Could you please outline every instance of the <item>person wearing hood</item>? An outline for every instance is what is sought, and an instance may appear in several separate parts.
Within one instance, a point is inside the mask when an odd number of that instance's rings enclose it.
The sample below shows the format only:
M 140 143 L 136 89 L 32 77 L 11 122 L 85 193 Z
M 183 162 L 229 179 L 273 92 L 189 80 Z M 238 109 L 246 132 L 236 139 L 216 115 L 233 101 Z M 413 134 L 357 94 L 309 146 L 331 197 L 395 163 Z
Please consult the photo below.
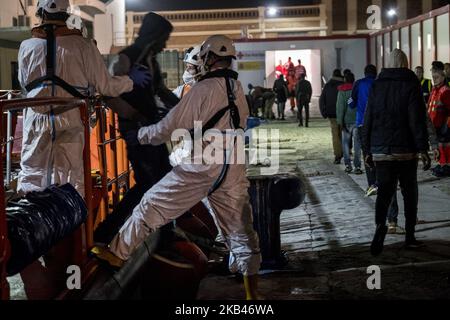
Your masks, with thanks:
M 125 112 L 118 112 L 120 134 L 125 140 L 128 158 L 131 163 L 136 184 L 127 192 L 112 214 L 108 215 L 106 220 L 99 225 L 94 234 L 94 241 L 101 243 L 109 243 L 113 237 L 142 198 L 146 191 L 163 178 L 171 169 L 169 158 L 169 150 L 165 144 L 155 146 L 138 144 L 129 136 L 142 127 L 157 123 L 162 117 L 159 101 L 163 103 L 165 108 L 172 108 L 179 102 L 178 98 L 165 86 L 159 64 L 155 58 L 165 47 L 173 28 L 170 22 L 156 13 L 150 12 L 144 18 L 136 42 L 119 53 L 118 60 L 112 63 L 112 70 L 116 76 L 127 74 L 135 65 L 142 66 L 150 72 L 152 81 L 144 87 L 136 87 L 130 92 L 122 95 L 121 99 L 127 107 L 123 108 Z M 130 109 L 135 113 L 132 117 L 128 116 Z
M 62 97 L 67 98 L 88 96 L 96 91 L 103 95 L 114 97 L 133 90 L 133 86 L 143 86 L 151 80 L 148 72 L 138 68 L 132 68 L 120 76 L 111 76 L 93 40 L 84 37 L 81 28 L 81 17 L 73 17 L 79 19 L 78 29 L 68 25 L 70 4 L 69 0 L 38 0 L 36 16 L 41 20 L 40 25 L 32 29 L 32 38 L 22 42 L 18 54 L 18 79 L 28 98 L 49 97 Z M 18 194 L 24 194 L 34 191 L 41 191 L 52 184 L 72 184 L 80 194 L 84 195 L 83 151 L 84 147 L 84 128 L 78 108 L 58 113 L 57 106 L 50 107 L 33 107 L 24 109 L 24 122 L 21 158 L 21 171 L 18 178 Z M 55 41 L 54 50 L 47 50 L 47 41 Z M 47 61 L 53 61 L 53 66 L 47 65 Z M 65 87 L 60 85 L 66 83 Z
M 286 102 L 288 98 L 288 88 L 284 78 L 283 74 L 281 74 L 278 79 L 274 82 L 273 89 L 276 95 L 277 102 L 278 120 L 285 120 L 285 110 Z
M 257 276 L 261 261 L 258 236 L 253 227 L 253 218 L 248 192 L 249 182 L 246 176 L 245 158 L 239 162 L 233 158 L 223 159 L 219 162 L 212 161 L 204 152 L 193 152 L 187 162 L 175 167 L 159 182 L 146 192 L 140 203 L 110 244 L 109 248 L 96 248 L 97 256 L 113 265 L 120 267 L 144 241 L 152 232 L 176 219 L 204 198 L 208 197 L 230 251 L 229 268 L 234 273 L 238 272 L 243 273 L 247 299 L 257 299 Z M 237 79 L 239 75 L 230 68 L 237 52 L 231 39 L 222 35 L 215 35 L 208 38 L 202 46 L 200 55 L 203 61 L 204 76 L 166 117 L 156 124 L 140 128 L 135 134 L 136 143 L 144 145 L 160 145 L 170 140 L 174 130 L 181 128 L 193 131 L 196 122 L 206 123 L 199 134 L 205 129 L 212 118 L 215 123 L 209 126 L 221 135 L 234 137 L 238 129 L 246 126 L 249 111 L 241 83 Z M 218 145 L 224 148 L 223 154 L 236 157 L 242 151 L 236 150 L 239 146 L 235 139 L 227 139 L 227 143 Z M 205 136 L 199 143 L 205 148 L 209 146 Z
M 337 116 L 336 111 L 336 107 L 338 92 L 338 87 L 343 84 L 343 77 L 340 70 L 336 69 L 333 73 L 333 77 L 328 81 L 324 87 L 321 95 L 319 101 L 320 111 L 324 119 L 329 119 L 331 128 L 333 149 L 335 159 L 333 164 L 340 164 L 342 160 L 343 156 L 341 133 L 341 129 L 338 124 L 336 118 Z
M 173 92 L 179 99 L 182 99 L 183 97 L 190 89 L 199 79 L 201 75 L 200 70 L 201 61 L 199 57 L 200 50 L 200 46 L 196 46 L 188 49 L 186 53 L 185 57 L 183 61 L 185 64 L 185 70 L 183 74 L 183 84 L 176 88 Z
M 306 73 L 302 73 L 298 82 L 296 86 L 296 97 L 297 101 L 298 113 L 299 127 L 302 127 L 305 123 L 305 127 L 309 127 L 309 120 L 310 114 L 309 105 L 311 101 L 312 95 L 312 87 L 310 82 L 306 78 Z M 303 108 L 305 111 L 305 122 L 303 122 Z
M 375 165 L 378 185 L 378 196 L 376 202 L 376 229 L 370 250 L 372 255 L 376 256 L 382 253 L 385 236 L 388 230 L 386 223 L 389 206 L 400 182 L 401 191 L 404 199 L 406 236 L 405 244 L 408 249 L 422 245 L 415 237 L 415 226 L 417 222 L 418 198 L 417 171 L 419 154 L 423 164 L 423 170 L 429 170 L 431 166 L 431 160 L 428 154 L 429 149 L 426 110 L 420 87 L 420 83 L 413 71 L 408 69 L 408 60 L 405 53 L 396 48 L 390 55 L 389 68 L 383 70 L 373 85 L 364 118 L 363 135 L 363 147 L 367 156 L 365 160 L 369 168 Z

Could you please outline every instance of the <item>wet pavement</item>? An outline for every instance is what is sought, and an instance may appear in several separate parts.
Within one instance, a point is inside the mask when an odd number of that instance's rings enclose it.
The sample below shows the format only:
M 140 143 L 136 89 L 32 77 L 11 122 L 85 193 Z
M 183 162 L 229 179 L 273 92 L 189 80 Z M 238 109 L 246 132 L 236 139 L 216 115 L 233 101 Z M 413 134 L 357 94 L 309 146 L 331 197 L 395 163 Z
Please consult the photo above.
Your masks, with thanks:
M 450 187 L 450 179 L 438 179 L 419 168 L 419 217 L 422 223 L 416 227 L 416 237 L 426 245 L 414 250 L 403 248 L 404 235 L 387 235 L 383 254 L 376 258 L 370 256 L 369 248 L 375 228 L 374 219 L 375 197 L 364 197 L 367 186 L 365 175 L 345 174 L 343 165 L 334 165 L 331 143 L 331 134 L 327 120 L 314 119 L 308 128 L 300 128 L 292 122 L 273 122 L 263 128 L 280 128 L 280 173 L 291 173 L 300 176 L 307 187 L 307 198 L 300 207 L 281 213 L 281 233 L 282 249 L 286 251 L 290 263 L 281 270 L 266 271 L 261 273 L 260 290 L 265 299 L 286 300 L 362 299 L 450 299 Z M 211 274 L 201 282 L 198 299 L 240 299 L 244 297 L 241 280 L 236 276 Z M 381 267 L 381 290 L 369 290 L 367 284 L 369 275 L 367 268 L 374 265 Z M 402 197 L 399 190 L 399 225 L 404 226 Z M 249 168 L 249 176 L 257 174 L 257 168 Z

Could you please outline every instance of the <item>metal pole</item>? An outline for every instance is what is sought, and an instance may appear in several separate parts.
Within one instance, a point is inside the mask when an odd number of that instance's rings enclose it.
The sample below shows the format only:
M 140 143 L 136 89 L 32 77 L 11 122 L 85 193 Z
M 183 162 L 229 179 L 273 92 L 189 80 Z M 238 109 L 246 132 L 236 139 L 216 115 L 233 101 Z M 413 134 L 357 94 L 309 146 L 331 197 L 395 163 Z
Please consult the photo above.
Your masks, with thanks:
M 7 114 L 7 124 L 6 145 L 6 186 L 9 187 L 11 182 L 12 161 L 11 157 L 12 153 L 12 144 L 13 140 L 12 125 L 12 111 L 8 111 Z M 12 95 L 13 94 L 9 93 L 7 99 L 10 100 L 12 99 Z

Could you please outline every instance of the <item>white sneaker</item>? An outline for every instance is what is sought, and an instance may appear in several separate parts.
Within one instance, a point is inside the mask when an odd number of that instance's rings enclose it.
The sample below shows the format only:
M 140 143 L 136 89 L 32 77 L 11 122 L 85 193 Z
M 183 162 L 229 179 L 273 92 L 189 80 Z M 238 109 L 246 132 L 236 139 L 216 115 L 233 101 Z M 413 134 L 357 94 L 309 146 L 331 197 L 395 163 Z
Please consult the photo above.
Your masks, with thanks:
M 396 228 L 398 226 L 394 223 L 389 223 L 388 228 L 387 234 L 395 234 L 396 232 Z
M 401 235 L 406 234 L 406 233 L 405 229 L 404 229 L 396 224 L 397 223 L 389 223 L 388 228 L 387 234 L 397 234 Z
M 366 194 L 366 197 L 368 197 L 372 196 L 377 195 L 378 187 L 375 185 L 368 187 Z

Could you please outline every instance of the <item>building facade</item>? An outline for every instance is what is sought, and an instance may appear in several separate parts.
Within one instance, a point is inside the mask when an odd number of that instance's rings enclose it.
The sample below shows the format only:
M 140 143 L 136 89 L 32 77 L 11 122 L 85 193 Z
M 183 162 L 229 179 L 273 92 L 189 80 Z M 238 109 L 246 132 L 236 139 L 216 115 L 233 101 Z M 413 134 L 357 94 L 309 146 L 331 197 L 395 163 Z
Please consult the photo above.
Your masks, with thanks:
M 280 7 L 276 8 L 266 7 L 214 10 L 166 11 L 157 13 L 167 18 L 174 26 L 174 30 L 168 44 L 168 49 L 182 50 L 200 42 L 210 35 L 215 34 L 225 34 L 234 39 L 258 39 L 292 37 L 368 34 L 386 27 L 420 15 L 448 4 L 448 0 L 317 0 L 315 5 Z M 126 42 L 131 44 L 137 35 L 145 12 L 130 12 L 126 12 Z M 369 24 L 372 17 L 374 24 Z
M 0 46 L 0 89 L 13 89 L 13 83 L 12 76 L 17 63 L 17 56 L 20 43 L 31 36 L 31 28 L 39 22 L 35 15 L 36 11 L 37 0 L 0 0 Z M 110 54 L 113 47 L 122 47 L 126 45 L 125 26 L 125 0 L 71 0 L 72 8 L 72 12 L 81 18 L 90 36 L 96 38 L 100 52 L 105 55 Z
M 175 86 L 183 72 L 183 66 L 179 59 L 187 48 L 200 43 L 207 37 L 213 34 L 225 34 L 236 40 L 272 39 L 353 35 L 374 33 L 386 27 L 415 17 L 448 4 L 448 0 L 317 0 L 313 5 L 281 7 L 263 7 L 209 10 L 169 11 L 157 12 L 173 23 L 174 29 L 165 52 L 159 58 L 166 72 L 169 86 Z M 125 0 L 71 0 L 72 5 L 77 8 L 76 14 L 80 15 L 91 36 L 97 40 L 99 51 L 105 55 L 115 54 L 135 40 L 146 12 L 126 12 Z M 20 42 L 30 37 L 30 28 L 38 22 L 35 16 L 37 0 L 0 0 L 0 74 L 0 88 L 7 89 L 12 86 L 11 76 Z M 387 13 L 394 8 L 393 15 Z M 369 20 L 374 24 L 369 27 Z

